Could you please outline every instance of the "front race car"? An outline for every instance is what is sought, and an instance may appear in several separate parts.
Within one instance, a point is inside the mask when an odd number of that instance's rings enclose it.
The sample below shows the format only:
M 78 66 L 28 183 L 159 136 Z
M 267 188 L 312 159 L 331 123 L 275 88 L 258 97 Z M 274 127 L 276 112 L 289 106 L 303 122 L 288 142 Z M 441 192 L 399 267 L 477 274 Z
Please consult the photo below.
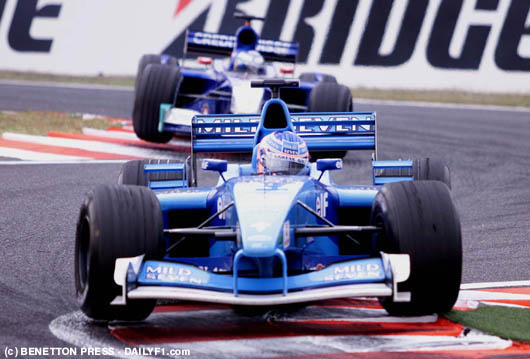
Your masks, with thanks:
M 280 87 L 297 86 L 297 81 L 265 80 L 252 83 L 256 87 L 269 87 L 273 98 L 266 102 L 260 115 L 196 115 L 192 123 L 191 157 L 184 163 L 132 160 L 123 166 L 118 185 L 101 185 L 88 194 L 79 214 L 76 238 L 76 291 L 81 308 L 86 315 L 95 319 L 140 320 L 149 315 L 159 299 L 199 301 L 244 306 L 267 306 L 309 302 L 323 299 L 372 296 L 378 297 L 389 314 L 415 315 L 448 311 L 457 299 L 460 282 L 462 255 L 460 225 L 449 191 L 450 180 L 443 177 L 445 167 L 436 161 L 380 161 L 377 157 L 377 128 L 375 112 L 309 113 L 290 113 L 285 103 L 278 96 Z M 342 169 L 342 159 L 321 159 L 308 164 L 296 173 L 259 172 L 257 160 L 258 144 L 270 134 L 286 132 L 299 136 L 309 151 L 373 150 L 373 184 L 338 186 L 331 181 L 330 171 Z M 217 172 L 220 178 L 215 186 L 197 187 L 198 153 L 253 153 L 251 163 L 231 164 L 219 159 L 204 159 L 200 166 L 203 170 Z

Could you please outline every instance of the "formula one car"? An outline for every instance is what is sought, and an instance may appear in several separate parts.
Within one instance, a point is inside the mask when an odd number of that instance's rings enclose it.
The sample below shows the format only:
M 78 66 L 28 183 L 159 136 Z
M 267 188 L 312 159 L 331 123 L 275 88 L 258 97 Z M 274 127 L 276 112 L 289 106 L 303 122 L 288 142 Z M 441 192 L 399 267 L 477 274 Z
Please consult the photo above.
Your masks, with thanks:
M 449 191 L 450 180 L 448 168 L 440 160 L 382 161 L 377 158 L 377 125 L 375 112 L 313 113 L 290 113 L 285 102 L 278 98 L 279 87 L 298 86 L 298 80 L 254 80 L 253 87 L 269 87 L 273 96 L 265 103 L 261 114 L 249 115 L 226 114 L 193 116 L 191 155 L 185 163 L 150 161 L 131 161 L 124 164 L 117 185 L 101 185 L 89 193 L 81 208 L 77 225 L 75 267 L 77 297 L 83 312 L 90 318 L 106 320 L 142 320 L 152 312 L 157 300 L 186 300 L 228 304 L 240 308 L 287 305 L 333 298 L 377 296 L 386 310 L 393 315 L 417 315 L 449 311 L 454 304 L 459 291 L 462 262 L 460 222 Z M 335 185 L 329 171 L 342 169 L 342 159 L 322 159 L 307 163 L 307 151 L 373 150 L 373 185 Z M 197 154 L 214 152 L 253 152 L 251 164 L 229 164 L 224 160 L 203 159 L 201 169 L 220 173 L 217 186 L 197 187 Z
M 176 58 L 165 55 L 144 55 L 140 61 L 137 74 L 133 115 L 133 126 L 138 137 L 147 141 L 164 143 L 169 141 L 174 134 L 190 134 L 191 119 L 194 115 L 212 113 L 222 114 L 233 113 L 255 113 L 260 111 L 264 103 L 271 95 L 267 88 L 249 88 L 250 79 L 276 78 L 281 74 L 292 77 L 299 45 L 295 42 L 261 39 L 250 25 L 252 20 L 263 20 L 265 19 L 238 13 L 234 17 L 245 20 L 245 25 L 238 29 L 235 36 L 202 32 L 188 31 L 185 38 L 184 58 L 178 66 Z M 300 76 L 301 84 L 298 88 L 286 88 L 282 90 L 281 97 L 291 111 L 330 112 L 352 111 L 352 94 L 346 86 L 338 84 L 334 76 L 318 73 L 302 73 Z M 189 63 L 185 57 L 190 54 L 204 55 Z M 214 59 L 210 56 L 216 56 L 221 58 Z

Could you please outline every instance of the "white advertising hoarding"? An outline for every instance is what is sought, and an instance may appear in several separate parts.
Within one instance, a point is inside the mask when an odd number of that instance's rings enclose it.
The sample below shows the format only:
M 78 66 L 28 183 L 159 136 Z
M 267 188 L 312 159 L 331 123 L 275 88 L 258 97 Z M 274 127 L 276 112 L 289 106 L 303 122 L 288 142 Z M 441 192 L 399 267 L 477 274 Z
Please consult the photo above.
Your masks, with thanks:
M 134 75 L 140 56 L 146 53 L 168 53 L 178 56 L 182 54 L 183 36 L 186 29 L 232 34 L 243 23 L 231 16 L 236 9 L 267 18 L 264 24 L 255 21 L 255 27 L 262 37 L 300 42 L 297 71 L 318 71 L 334 74 L 342 83 L 356 87 L 418 89 L 451 89 L 493 92 L 530 92 L 530 0 L 290 0 L 27 0 L 0 0 L 0 69 L 80 75 Z

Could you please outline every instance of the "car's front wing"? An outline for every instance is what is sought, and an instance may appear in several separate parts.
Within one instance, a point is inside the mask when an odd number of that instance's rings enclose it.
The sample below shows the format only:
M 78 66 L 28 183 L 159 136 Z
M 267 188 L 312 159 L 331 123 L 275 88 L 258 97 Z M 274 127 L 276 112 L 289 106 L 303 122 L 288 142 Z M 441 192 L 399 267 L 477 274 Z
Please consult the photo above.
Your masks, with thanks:
M 260 306 L 289 304 L 336 298 L 369 296 L 376 297 L 393 296 L 394 301 L 410 301 L 410 292 L 397 292 L 397 283 L 407 280 L 410 273 L 409 255 L 382 253 L 380 258 L 359 259 L 333 264 L 321 270 L 284 278 L 248 278 L 207 272 L 193 266 L 177 263 L 153 261 L 143 261 L 143 256 L 117 259 L 114 277 L 115 282 L 122 287 L 122 295 L 115 298 L 112 304 L 123 305 L 130 299 L 151 299 L 186 300 L 248 306 Z M 283 291 L 286 285 L 287 291 Z

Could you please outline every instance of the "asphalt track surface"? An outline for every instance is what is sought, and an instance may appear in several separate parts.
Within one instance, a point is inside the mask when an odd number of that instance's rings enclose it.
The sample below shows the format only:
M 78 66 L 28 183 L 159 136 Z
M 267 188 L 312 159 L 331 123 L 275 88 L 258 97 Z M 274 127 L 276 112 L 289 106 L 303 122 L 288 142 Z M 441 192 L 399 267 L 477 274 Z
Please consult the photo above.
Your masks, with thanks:
M 380 159 L 426 157 L 441 157 L 448 163 L 452 172 L 453 196 L 460 215 L 463 232 L 464 260 L 463 283 L 530 280 L 530 112 L 521 111 L 390 105 L 373 103 L 356 105 L 355 110 L 376 110 L 379 123 Z M 47 330 L 49 323 L 58 316 L 77 310 L 74 289 L 73 262 L 75 225 L 79 208 L 85 192 L 97 184 L 115 182 L 120 164 L 69 164 L 65 165 L 0 165 L 0 246 L 1 250 L 0 273 L 0 346 L 5 347 L 65 346 Z M 13 85 L 0 84 L 0 110 L 21 110 L 25 109 L 96 113 L 116 117 L 129 117 L 133 93 L 128 90 L 112 90 Z M 368 153 L 348 153 L 343 171 L 334 176 L 339 183 L 369 183 Z M 92 331 L 104 330 L 95 326 Z

